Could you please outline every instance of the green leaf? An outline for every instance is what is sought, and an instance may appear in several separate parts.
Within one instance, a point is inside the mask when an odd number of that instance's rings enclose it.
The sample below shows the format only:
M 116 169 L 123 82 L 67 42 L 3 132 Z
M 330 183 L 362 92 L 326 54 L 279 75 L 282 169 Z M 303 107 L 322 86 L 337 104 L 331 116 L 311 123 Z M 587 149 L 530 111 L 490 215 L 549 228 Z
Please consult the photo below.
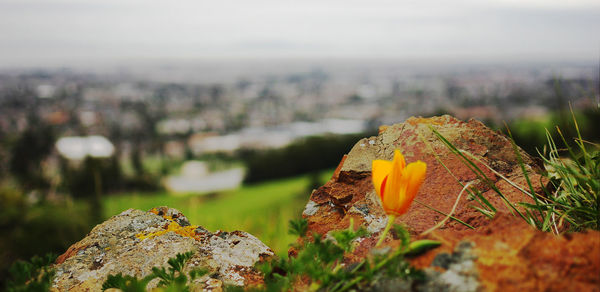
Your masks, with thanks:
M 187 261 L 193 256 L 194 252 L 193 251 L 189 251 L 185 253 L 178 253 L 175 258 L 172 258 L 168 260 L 168 264 L 171 266 L 172 270 L 177 272 L 181 272 L 182 269 Z
M 201 268 L 202 269 L 194 269 L 189 272 L 190 280 L 193 280 L 201 277 L 207 274 L 208 274 L 209 271 L 210 270 Z
M 308 221 L 303 218 L 299 218 L 301 219 L 294 220 L 290 220 L 289 223 L 289 229 L 288 233 L 292 235 L 295 235 L 300 237 L 304 237 L 306 234 L 308 230 Z
M 369 233 L 362 226 L 356 231 L 353 230 L 353 220 L 351 219 L 350 225 L 347 229 L 339 231 L 332 232 L 331 234 L 336 240 L 339 246 L 343 248 L 346 252 L 352 251 L 353 247 L 352 246 L 352 241 L 360 237 L 366 236 Z
M 127 275 L 124 276 L 120 273 L 116 275 L 109 275 L 104 283 L 103 282 L 102 289 L 103 291 L 112 288 L 120 289 L 124 292 L 142 292 L 146 291 L 146 287 L 148 283 L 153 277 L 147 277 L 140 280 L 134 277 Z
M 404 253 L 407 255 L 417 255 L 429 250 L 437 247 L 441 245 L 441 242 L 433 240 L 418 240 L 410 243 L 406 252 Z

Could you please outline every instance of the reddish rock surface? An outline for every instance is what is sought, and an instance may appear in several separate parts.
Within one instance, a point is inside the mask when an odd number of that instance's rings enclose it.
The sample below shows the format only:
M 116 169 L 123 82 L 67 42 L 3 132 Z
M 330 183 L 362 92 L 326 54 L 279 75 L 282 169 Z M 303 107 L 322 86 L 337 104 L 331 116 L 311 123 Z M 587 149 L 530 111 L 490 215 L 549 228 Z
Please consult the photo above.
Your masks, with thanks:
M 392 160 L 394 149 L 401 149 L 408 163 L 418 160 L 427 162 L 427 176 L 413 204 L 406 214 L 397 219 L 397 223 L 404 223 L 413 234 L 418 234 L 430 228 L 446 217 L 424 206 L 433 207 L 445 213 L 450 212 L 464 184 L 471 182 L 485 195 L 488 200 L 502 211 L 509 211 L 505 205 L 490 187 L 478 180 L 476 175 L 434 135 L 429 126 L 433 127 L 459 149 L 470 153 L 502 175 L 527 189 L 517 158 L 509 140 L 475 120 L 464 122 L 449 116 L 427 118 L 410 118 L 406 122 L 382 128 L 378 136 L 360 140 L 341 163 L 331 180 L 313 192 L 304 212 L 304 216 L 309 220 L 309 229 L 323 234 L 329 231 L 348 227 L 349 217 L 368 227 L 370 231 L 375 232 L 383 228 L 387 219 L 372 186 L 371 179 L 371 162 L 375 159 L 383 159 Z M 489 220 L 479 212 L 468 206 L 474 203 L 464 193 L 453 215 L 475 227 L 487 224 Z M 510 185 L 480 163 L 478 165 L 494 183 L 513 202 L 532 201 L 520 191 Z M 530 156 L 520 151 L 537 191 L 541 191 L 537 172 L 540 168 Z M 450 220 L 442 229 L 464 230 L 468 227 Z M 443 162 L 450 172 L 439 162 Z
M 443 242 L 442 247 L 410 260 L 415 267 L 422 268 L 429 267 L 440 254 L 451 253 L 460 242 L 469 242 L 473 244 L 473 253 L 476 258 L 475 262 L 479 285 L 486 291 L 600 291 L 600 232 L 590 231 L 557 236 L 539 231 L 528 225 L 521 219 L 506 213 L 499 213 L 489 224 L 476 230 L 465 230 L 461 231 L 447 230 L 436 230 L 428 237 Z
M 361 241 L 350 261 L 357 261 L 366 256 L 374 245 L 387 220 L 371 182 L 371 162 L 375 159 L 391 160 L 395 149 L 401 150 L 408 163 L 418 160 L 427 162 L 427 173 L 425 181 L 408 212 L 396 219 L 396 223 L 404 224 L 414 237 L 425 237 L 439 240 L 443 243 L 442 247 L 411 260 L 416 267 L 429 267 L 439 254 L 453 252 L 461 240 L 474 244 L 472 251 L 477 258 L 474 273 L 478 279 L 477 287 L 490 291 L 600 291 L 600 232 L 578 233 L 560 237 L 535 230 L 518 217 L 504 214 L 510 211 L 495 192 L 486 184 L 478 180 L 476 175 L 433 134 L 431 127 L 435 129 L 460 150 L 470 153 L 478 160 L 477 165 L 503 194 L 513 203 L 532 201 L 529 197 L 508 183 L 502 176 L 528 190 L 527 185 L 511 142 L 503 135 L 492 130 L 475 120 L 464 122 L 449 116 L 428 118 L 411 118 L 403 123 L 382 127 L 377 137 L 361 139 L 341 162 L 330 181 L 312 193 L 303 213 L 309 224 L 309 231 L 324 234 L 330 231 L 347 228 L 351 217 L 356 224 L 366 227 L 373 235 Z M 477 204 L 465 194 L 460 198 L 455 211 L 452 215 L 473 226 L 473 230 L 451 219 L 435 231 L 425 236 L 421 234 L 443 220 L 445 216 L 428 208 L 432 207 L 447 214 L 455 203 L 463 185 L 471 182 L 500 211 L 495 220 L 490 220 L 472 207 Z M 538 163 L 523 151 L 519 150 L 536 193 L 542 193 Z M 385 245 L 394 246 L 399 244 L 389 235 Z M 448 291 L 461 291 L 457 288 Z

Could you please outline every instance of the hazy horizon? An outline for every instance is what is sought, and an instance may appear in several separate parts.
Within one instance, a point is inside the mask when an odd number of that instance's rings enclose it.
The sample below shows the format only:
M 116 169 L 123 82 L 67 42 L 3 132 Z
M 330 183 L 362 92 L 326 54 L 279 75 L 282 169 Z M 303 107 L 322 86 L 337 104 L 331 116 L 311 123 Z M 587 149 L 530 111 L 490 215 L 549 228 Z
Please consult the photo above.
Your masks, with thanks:
M 314 1 L 292 2 L 261 0 L 249 2 L 221 1 L 217 2 L 197 1 L 159 2 L 106 0 L 102 1 L 48 0 L 2 0 L 0 4 L 0 68 L 17 67 L 82 67 L 195 62 L 225 62 L 267 60 L 350 60 L 355 59 L 378 60 L 396 60 L 402 62 L 577 62 L 598 60 L 600 52 L 600 3 L 593 1 L 523 1 L 501 0 L 482 1 L 460 0 L 448 7 L 447 2 L 434 0 L 410 2 L 380 1 Z

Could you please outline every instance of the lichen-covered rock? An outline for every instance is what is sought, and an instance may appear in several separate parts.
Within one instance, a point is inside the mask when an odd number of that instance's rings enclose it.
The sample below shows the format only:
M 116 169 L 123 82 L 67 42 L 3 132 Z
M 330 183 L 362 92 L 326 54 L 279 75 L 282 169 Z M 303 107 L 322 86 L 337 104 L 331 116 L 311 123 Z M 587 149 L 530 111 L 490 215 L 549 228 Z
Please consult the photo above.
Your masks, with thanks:
M 357 240 L 357 247 L 347 261 L 360 261 L 371 252 L 387 220 L 371 182 L 371 164 L 374 159 L 392 160 L 394 149 L 401 149 L 408 163 L 419 160 L 427 163 L 426 179 L 408 212 L 396 219 L 396 223 L 403 223 L 415 237 L 439 240 L 442 246 L 410 260 L 412 266 L 426 270 L 426 282 L 414 283 L 392 280 L 375 284 L 375 291 L 386 291 L 600 291 L 600 232 L 594 231 L 559 236 L 535 230 L 520 218 L 509 214 L 509 209 L 489 186 L 477 180 L 477 176 L 433 134 L 430 127 L 434 128 L 458 149 L 472 155 L 472 159 L 499 190 L 513 203 L 532 202 L 529 197 L 502 178 L 506 178 L 524 189 L 528 187 L 513 146 L 507 138 L 474 120 L 464 122 L 449 116 L 428 118 L 410 118 L 403 123 L 381 128 L 378 136 L 360 140 L 342 160 L 330 181 L 312 193 L 303 213 L 309 224 L 309 232 L 316 232 L 324 235 L 331 231 L 347 228 L 351 219 L 371 232 L 370 236 Z M 426 235 L 421 235 L 446 217 L 430 208 L 434 208 L 446 214 L 450 213 L 464 184 L 471 182 L 499 211 L 492 221 L 471 207 L 474 203 L 466 195 L 459 199 L 453 216 L 473 226 L 473 230 L 451 219 L 438 229 Z M 519 151 L 536 193 L 542 193 L 540 169 L 535 160 L 519 149 Z M 399 241 L 390 236 L 384 244 L 393 248 L 399 245 Z
M 212 233 L 202 227 L 191 225 L 185 216 L 175 209 L 164 207 L 158 207 L 147 212 L 129 209 L 97 226 L 82 240 L 74 244 L 62 255 L 57 260 L 55 266 L 56 274 L 52 288 L 59 291 L 100 291 L 103 283 L 108 275 L 121 273 L 141 278 L 151 273 L 152 267 L 162 266 L 167 267 L 167 261 L 178 253 L 194 251 L 194 255 L 183 271 L 195 268 L 204 268 L 210 271 L 208 275 L 196 280 L 194 284 L 198 289 L 221 290 L 224 284 L 243 286 L 260 283 L 262 279 L 259 273 L 253 267 L 256 262 L 274 256 L 273 251 L 252 235 L 241 231 L 227 232 L 219 231 Z M 156 281 L 150 283 L 149 288 L 156 285 Z

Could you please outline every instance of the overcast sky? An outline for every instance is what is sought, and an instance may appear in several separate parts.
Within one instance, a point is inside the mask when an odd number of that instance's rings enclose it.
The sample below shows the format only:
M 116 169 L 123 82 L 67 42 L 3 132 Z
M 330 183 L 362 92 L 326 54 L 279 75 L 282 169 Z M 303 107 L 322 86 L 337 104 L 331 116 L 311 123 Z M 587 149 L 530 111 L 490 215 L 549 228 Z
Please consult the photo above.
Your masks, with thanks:
M 192 60 L 246 58 L 374 58 L 417 59 L 471 59 L 488 61 L 505 60 L 546 60 L 563 61 L 584 60 L 597 61 L 600 54 L 600 0 L 521 0 L 387 1 L 265 0 L 215 1 L 185 0 L 165 1 L 141 0 L 0 0 L 0 67 L 20 65 L 69 65 L 75 63 L 89 63 L 149 60 Z

